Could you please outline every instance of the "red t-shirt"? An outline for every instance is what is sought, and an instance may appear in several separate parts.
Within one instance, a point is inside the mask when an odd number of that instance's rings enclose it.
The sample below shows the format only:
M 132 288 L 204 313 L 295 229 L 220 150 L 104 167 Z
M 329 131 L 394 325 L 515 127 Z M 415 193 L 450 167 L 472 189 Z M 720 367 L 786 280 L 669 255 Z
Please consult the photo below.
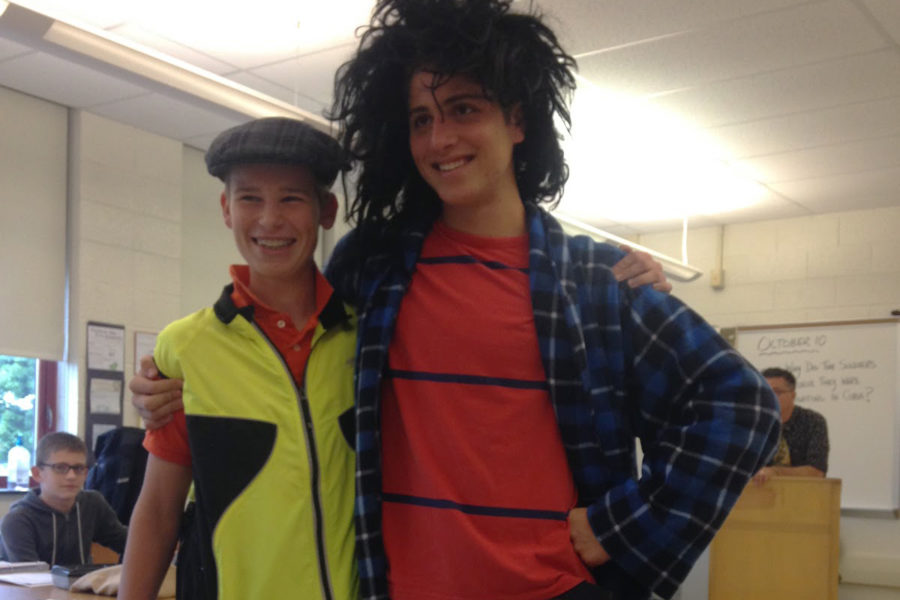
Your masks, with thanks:
M 383 534 L 388 559 L 391 596 L 394 600 L 469 599 L 546 600 L 592 578 L 571 545 L 566 514 L 576 503 L 576 493 L 549 396 L 539 350 L 529 290 L 527 237 L 482 238 L 454 231 L 439 223 L 427 238 L 413 280 L 402 303 L 390 351 L 382 411 L 383 491 Z
M 311 352 L 311 342 L 318 320 L 318 315 L 325 306 L 333 293 L 333 289 L 326 279 L 316 269 L 316 311 L 302 327 L 298 328 L 287 314 L 278 312 L 263 304 L 249 289 L 249 268 L 245 265 L 232 265 L 229 271 L 234 284 L 234 290 L 231 297 L 237 307 L 254 305 L 254 322 L 258 325 L 283 356 L 296 382 L 302 382 L 305 366 Z M 173 420 L 161 428 L 147 431 L 145 435 L 144 446 L 151 454 L 169 462 L 190 466 L 191 460 L 184 411 L 180 410 L 173 414 Z

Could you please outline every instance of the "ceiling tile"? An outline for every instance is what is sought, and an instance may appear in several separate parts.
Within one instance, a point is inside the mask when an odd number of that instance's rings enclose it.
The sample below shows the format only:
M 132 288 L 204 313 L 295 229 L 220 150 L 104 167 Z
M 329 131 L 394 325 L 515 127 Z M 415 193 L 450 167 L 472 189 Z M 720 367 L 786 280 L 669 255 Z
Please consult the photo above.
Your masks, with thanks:
M 652 102 L 701 126 L 709 127 L 741 123 L 772 117 L 891 97 L 900 96 L 900 53 L 892 49 L 843 58 L 812 65 L 788 69 L 707 85 L 654 98 Z
M 831 108 L 798 113 L 709 129 L 708 133 L 715 138 L 732 158 L 748 158 L 807 148 L 812 148 L 863 139 L 900 134 L 900 96 L 878 100 L 862 102 Z
M 113 34 L 142 45 L 215 74 L 221 75 L 236 70 L 235 66 L 163 37 L 146 31 L 134 25 L 126 24 L 108 30 Z
M 709 216 L 719 224 L 750 222 L 761 220 L 808 216 L 812 211 L 774 193 L 770 193 L 759 202 L 753 205 L 719 213 Z
M 900 181 L 900 166 L 895 168 L 868 171 L 772 184 L 769 187 L 787 197 L 807 207 L 813 207 L 819 202 L 842 200 L 846 203 L 846 210 L 855 209 L 857 200 L 869 201 L 874 199 L 891 198 L 894 203 L 898 203 L 898 181 Z
M 105 29 L 116 25 L 128 19 L 132 12 L 134 3 L 124 2 L 73 2 L 66 0 L 27 0 L 20 5 L 40 13 L 79 26 L 87 25 L 99 29 Z
M 287 103 L 321 116 L 326 104 L 289 89 L 246 71 L 241 71 L 228 75 L 229 79 Z
M 711 82 L 732 79 L 773 70 L 814 63 L 847 55 L 870 51 L 885 47 L 885 41 L 855 6 L 842 0 L 804 5 L 788 10 L 773 12 L 724 23 L 714 28 L 695 31 L 579 58 L 580 74 L 602 87 L 636 95 L 652 94 L 691 87 Z
M 252 69 L 251 73 L 290 90 L 296 89 L 298 93 L 330 106 L 333 91 L 334 77 L 335 72 L 340 65 L 351 57 L 355 49 L 354 45 L 343 45 L 312 54 L 305 55 L 289 60 Z
M 880 25 L 884 28 L 896 43 L 900 44 L 900 4 L 895 0 L 862 0 L 863 4 L 878 21 Z
M 890 136 L 815 148 L 785 152 L 738 161 L 737 164 L 749 170 L 757 180 L 767 183 L 814 178 L 900 166 L 900 136 Z
M 883 193 L 870 196 L 863 196 L 850 198 L 845 197 L 820 198 L 808 201 L 806 203 L 810 210 L 818 214 L 822 214 L 836 212 L 866 210 L 872 210 L 882 208 L 898 206 L 897 196 L 896 192 L 892 193 Z
M 354 43 L 355 28 L 368 22 L 374 0 L 330 0 L 326 3 L 285 2 L 281 0 L 256 0 L 251 7 L 239 13 L 208 14 L 205 19 L 203 32 L 179 23 L 159 22 L 159 31 L 171 40 L 243 69 L 253 69 L 266 65 L 279 63 L 336 46 Z M 199 22 L 206 7 L 201 3 L 184 3 L 187 16 L 179 15 L 182 19 L 193 18 Z M 236 14 L 244 18 L 235 18 Z
M 117 78 L 106 75 L 66 60 L 40 52 L 30 54 L 0 62 L 0 83 L 8 87 L 67 106 L 79 108 L 89 107 L 97 104 L 145 94 L 147 90 Z
M 666 35 L 702 28 L 727 20 L 803 4 L 806 0 L 705 0 L 630 0 L 626 2 L 619 0 L 541 0 L 540 6 L 568 52 L 578 54 L 602 48 L 608 48 Z
M 26 54 L 32 51 L 30 47 L 22 45 L 7 39 L 0 37 L 0 61 Z

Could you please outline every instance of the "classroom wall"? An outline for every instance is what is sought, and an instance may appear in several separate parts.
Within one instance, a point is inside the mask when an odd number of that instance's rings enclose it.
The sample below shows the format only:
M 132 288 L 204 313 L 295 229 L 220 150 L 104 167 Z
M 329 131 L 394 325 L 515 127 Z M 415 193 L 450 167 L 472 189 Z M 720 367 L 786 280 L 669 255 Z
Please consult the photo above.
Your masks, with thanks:
M 182 248 L 181 273 L 182 291 L 179 315 L 186 315 L 210 305 L 218 298 L 223 286 L 230 281 L 228 270 L 229 265 L 244 262 L 236 248 L 232 232 L 225 226 L 222 214 L 220 200 L 225 184 L 207 173 L 202 151 L 186 146 L 182 150 L 183 199 L 181 212 L 182 228 Z
M 69 122 L 69 237 L 70 301 L 69 362 L 77 365 L 79 387 L 70 397 L 84 398 L 85 331 L 88 320 L 125 326 L 125 364 L 126 382 L 133 368 L 134 331 L 154 331 L 181 315 L 181 273 L 182 144 L 178 142 L 78 110 L 71 110 Z M 139 422 L 125 395 L 123 420 L 126 425 L 135 425 Z M 83 424 L 83 414 L 69 417 L 69 429 L 75 429 L 74 417 Z
M 697 310 L 709 321 L 718 327 L 872 318 L 889 318 L 892 309 L 900 309 L 900 251 L 900 207 L 878 209 L 696 229 L 688 234 L 688 259 L 691 264 L 703 270 L 705 276 L 688 284 L 675 282 L 673 292 Z M 681 256 L 681 231 L 640 236 L 641 244 L 675 257 Z M 725 278 L 725 289 L 715 291 L 710 285 L 709 272 L 713 269 L 720 240 Z

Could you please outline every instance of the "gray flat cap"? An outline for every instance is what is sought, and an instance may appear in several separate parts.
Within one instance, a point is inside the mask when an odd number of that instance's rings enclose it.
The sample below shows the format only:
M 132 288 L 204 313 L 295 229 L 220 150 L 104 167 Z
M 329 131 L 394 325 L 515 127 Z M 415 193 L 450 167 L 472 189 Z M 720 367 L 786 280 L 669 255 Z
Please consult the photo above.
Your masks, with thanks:
M 215 138 L 205 155 L 206 165 L 210 174 L 223 180 L 232 166 L 243 164 L 255 164 L 266 163 L 303 165 L 309 168 L 320 183 L 330 187 L 334 182 L 339 171 L 349 169 L 349 161 L 338 142 L 326 134 L 298 120 L 280 117 L 268 117 L 254 120 L 224 131 Z

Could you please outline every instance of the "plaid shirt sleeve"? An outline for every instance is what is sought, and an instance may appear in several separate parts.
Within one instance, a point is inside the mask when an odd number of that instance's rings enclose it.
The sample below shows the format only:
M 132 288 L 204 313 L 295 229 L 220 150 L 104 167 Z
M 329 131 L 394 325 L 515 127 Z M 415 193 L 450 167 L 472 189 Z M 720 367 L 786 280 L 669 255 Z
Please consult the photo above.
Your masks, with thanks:
M 618 570 L 624 571 L 634 583 L 663 597 L 672 596 L 725 518 L 753 473 L 764 465 L 776 447 L 781 424 L 775 398 L 762 376 L 721 338 L 712 327 L 677 298 L 645 288 L 633 290 L 616 282 L 609 269 L 622 255 L 618 249 L 583 238 L 567 238 L 551 218 L 531 219 L 533 285 L 536 323 L 561 432 L 580 497 L 587 505 L 590 524 Z M 634 472 L 633 439 L 639 437 L 644 455 L 639 478 Z
M 626 401 L 636 403 L 635 427 L 644 452 L 640 478 L 615 486 L 589 508 L 589 519 L 604 548 L 617 559 L 618 564 L 642 581 L 654 582 L 653 588 L 663 596 L 672 595 L 720 526 L 749 479 L 767 461 L 778 442 L 779 418 L 774 398 L 764 379 L 707 324 L 697 315 L 675 298 L 644 290 L 634 295 L 623 308 L 623 334 Z

